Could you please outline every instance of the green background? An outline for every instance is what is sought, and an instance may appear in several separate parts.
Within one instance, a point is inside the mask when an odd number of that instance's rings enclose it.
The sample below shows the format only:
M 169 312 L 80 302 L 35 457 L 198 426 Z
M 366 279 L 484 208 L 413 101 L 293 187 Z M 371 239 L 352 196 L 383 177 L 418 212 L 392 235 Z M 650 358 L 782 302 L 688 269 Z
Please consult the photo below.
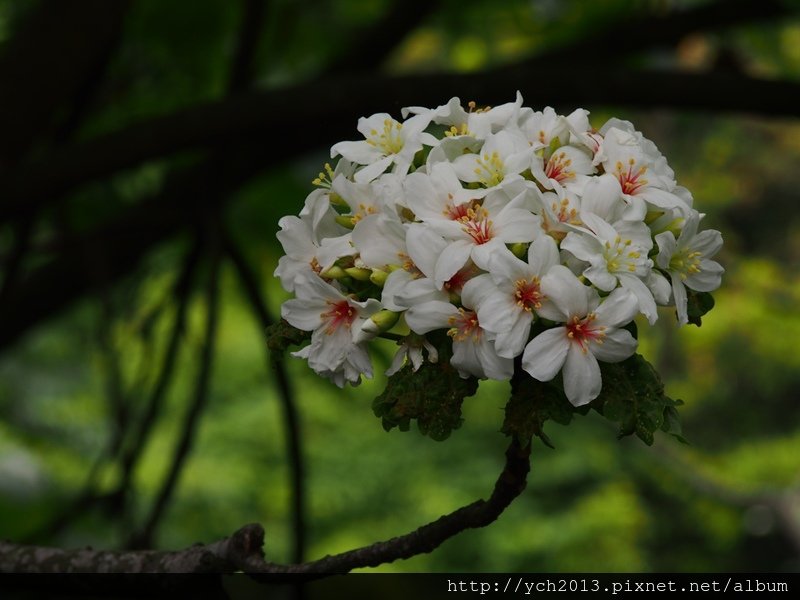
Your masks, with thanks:
M 567 426 L 545 425 L 555 450 L 534 440 L 528 488 L 492 526 L 462 533 L 432 553 L 380 567 L 387 571 L 800 571 L 800 217 L 800 122 L 771 114 L 601 104 L 587 88 L 583 106 L 598 129 L 611 115 L 630 120 L 666 154 L 679 183 L 692 191 L 705 227 L 721 230 L 726 244 L 717 259 L 727 269 L 712 311 L 699 327 L 678 328 L 666 309 L 654 328 L 639 322 L 640 351 L 661 373 L 669 396 L 680 399 L 686 446 L 660 433 L 651 448 L 632 437 L 617 441 L 615 427 L 593 412 Z M 112 442 L 133 432 L 159 375 L 177 309 L 174 285 L 191 242 L 192 206 L 185 206 L 187 227 L 151 248 L 128 274 L 102 289 L 92 289 L 3 348 L 0 357 L 0 538 L 65 547 L 122 548 L 144 523 L 161 488 L 194 395 L 206 329 L 208 262 L 201 262 L 189 302 L 174 375 L 128 488 L 114 497 L 122 472 Z M 394 349 L 388 342 L 373 353 L 376 377 L 357 388 L 339 389 L 314 375 L 303 361 L 285 357 L 298 414 L 305 469 L 307 560 L 398 536 L 489 493 L 502 466 L 507 439 L 499 432 L 509 389 L 505 382 L 481 382 L 479 393 L 464 403 L 464 425 L 443 443 L 411 432 L 384 431 L 371 409 Z M 250 521 L 264 524 L 268 560 L 292 560 L 291 491 L 285 424 L 274 366 L 267 360 L 265 334 L 229 261 L 222 260 L 219 281 L 219 321 L 207 398 L 184 466 L 150 543 L 171 550 L 224 537 Z M 170 2 L 135 0 L 128 9 L 117 45 L 70 139 L 76 143 L 226 96 L 247 2 Z M 628 23 L 672 17 L 710 4 L 701 2 L 454 2 L 438 2 L 371 71 L 378 92 L 385 77 L 413 73 L 481 73 L 582 42 L 598 33 L 615 32 L 621 44 L 637 33 Z M 527 72 L 539 91 L 524 104 L 540 110 L 573 71 L 579 88 L 582 70 L 630 70 L 630 88 L 637 87 L 636 70 L 695 73 L 729 71 L 740 75 L 796 82 L 800 76 L 800 20 L 790 1 L 782 18 L 725 28 L 690 28 L 670 44 L 635 47 L 623 57 L 585 52 L 571 62 L 546 61 Z M 359 71 L 369 52 L 351 53 L 355 41 L 375 32 L 401 3 L 361 0 L 310 3 L 264 2 L 248 86 L 262 90 L 278 89 L 334 72 Z M 320 134 L 292 140 L 294 123 L 249 135 L 248 142 L 274 151 L 290 140 L 304 150 L 268 165 L 231 191 L 218 215 L 249 261 L 273 317 L 287 296 L 272 275 L 281 251 L 275 236 L 280 216 L 298 213 L 333 140 L 358 138 L 353 117 L 347 136 L 332 139 L 328 122 L 313 123 Z M 58 257 L 62 245 L 165 189 L 170 174 L 207 156 L 205 148 L 162 154 L 104 177 L 84 180 L 58 204 L 38 211 L 17 281 Z M 0 35 L 4 50 L 39 2 L 0 1 Z M 6 270 L 19 233 L 14 220 L 0 224 L 0 265 Z M 46 159 L 53 146 L 33 146 L 19 164 Z M 515 87 L 486 93 L 513 101 Z M 327 103 L 325 88 L 308 102 Z M 232 153 L 236 140 L 212 150 Z M 396 105 L 383 108 L 399 119 Z

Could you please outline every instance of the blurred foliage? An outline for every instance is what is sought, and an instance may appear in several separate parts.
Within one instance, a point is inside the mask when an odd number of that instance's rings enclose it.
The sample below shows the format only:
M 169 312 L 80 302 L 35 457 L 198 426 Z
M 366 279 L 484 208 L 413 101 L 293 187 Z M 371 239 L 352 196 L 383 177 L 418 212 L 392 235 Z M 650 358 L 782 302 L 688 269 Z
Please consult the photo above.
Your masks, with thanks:
M 433 553 L 381 567 L 384 571 L 800 571 L 800 423 L 797 419 L 800 390 L 800 211 L 800 123 L 790 120 L 587 105 L 596 126 L 612 115 L 632 120 L 667 156 L 680 184 L 690 188 L 707 227 L 722 230 L 726 243 L 719 260 L 727 269 L 713 309 L 699 327 L 676 328 L 673 314 L 663 311 L 656 327 L 639 327 L 640 353 L 657 368 L 668 396 L 685 400 L 681 413 L 686 446 L 659 432 L 651 449 L 632 439 L 616 440 L 614 428 L 597 414 L 550 416 L 546 431 L 556 450 L 535 445 L 527 491 L 491 527 L 466 532 Z M 124 504 L 113 498 L 70 516 L 68 525 L 47 536 L 41 530 L 86 490 L 113 492 L 123 473 L 104 458 L 131 415 L 141 415 L 165 355 L 177 309 L 173 291 L 189 242 L 177 237 L 151 254 L 137 272 L 112 288 L 87 297 L 67 313 L 40 326 L 0 357 L 0 536 L 63 546 L 117 547 L 145 517 L 167 471 L 197 375 L 206 303 L 200 293 L 191 297 L 173 380 Z M 376 361 L 376 379 L 342 391 L 314 375 L 303 362 L 285 357 L 300 416 L 307 472 L 309 557 L 338 552 L 403 533 L 488 494 L 502 466 L 508 383 L 485 382 L 459 405 L 464 422 L 443 445 L 421 435 L 382 431 L 370 403 L 385 389 L 390 343 Z M 265 525 L 267 559 L 287 561 L 291 543 L 289 474 L 284 419 L 261 323 L 255 317 L 229 264 L 220 282 L 222 311 L 209 400 L 190 455 L 157 536 L 158 547 L 176 548 L 221 537 L 254 520 Z M 243 3 L 218 1 L 191 4 L 135 0 L 122 39 L 77 137 L 86 138 L 223 95 Z M 699 2 L 613 0 L 601 3 L 514 0 L 507 3 L 446 1 L 389 56 L 387 72 L 485 69 L 578 40 L 633 13 L 659 13 Z M 354 0 L 306 4 L 269 1 L 256 58 L 256 85 L 268 87 L 304 80 L 346 54 L 346 41 L 377 22 L 389 8 L 389 1 Z M 281 251 L 275 236 L 279 216 L 297 213 L 326 154 L 309 142 L 309 155 L 290 165 L 276 165 L 238 191 L 223 219 L 256 267 L 272 316 L 287 295 L 271 276 Z M 790 20 L 685 38 L 674 51 L 659 49 L 635 57 L 640 64 L 701 70 L 730 55 L 750 73 L 797 80 L 800 69 L 800 23 Z M 64 221 L 78 231 L 161 188 L 169 169 L 193 157 L 184 154 L 147 164 L 77 190 L 51 224 L 36 231 L 31 245 L 48 251 Z M 6 41 L 32 2 L 0 1 L 0 40 Z M 545 73 L 541 95 L 525 103 L 540 108 L 548 103 Z M 0 253 L 8 254 L 12 236 L 1 230 Z

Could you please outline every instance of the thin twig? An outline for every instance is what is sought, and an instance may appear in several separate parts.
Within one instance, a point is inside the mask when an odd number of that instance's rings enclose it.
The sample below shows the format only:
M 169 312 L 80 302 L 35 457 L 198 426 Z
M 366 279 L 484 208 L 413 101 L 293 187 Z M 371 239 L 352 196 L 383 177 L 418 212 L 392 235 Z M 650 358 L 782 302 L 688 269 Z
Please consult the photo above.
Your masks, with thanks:
M 294 545 L 291 555 L 293 563 L 303 562 L 305 551 L 306 510 L 305 489 L 305 463 L 303 458 L 301 428 L 293 392 L 283 359 L 279 356 L 274 356 L 271 360 L 283 413 L 286 434 L 287 454 L 289 461 L 290 485 L 292 493 L 292 525 Z M 225 234 L 223 241 L 225 252 L 233 264 L 248 301 L 262 328 L 265 329 L 275 323 L 269 313 L 256 276 L 243 253 L 230 236 Z
M 257 51 L 263 28 L 263 22 L 266 6 L 266 0 L 241 0 L 242 8 L 242 13 L 238 35 L 236 39 L 237 44 L 229 75 L 228 88 L 229 92 L 241 91 L 250 87 L 254 74 Z
M 177 306 L 172 329 L 159 374 L 151 393 L 144 412 L 125 447 L 121 461 L 122 473 L 116 494 L 124 494 L 128 489 L 133 473 L 155 423 L 173 375 L 184 331 L 187 311 L 191 294 L 193 276 L 200 257 L 201 237 L 197 236 L 184 260 L 182 268 L 174 287 L 174 295 Z
M 161 489 L 143 526 L 128 542 L 128 547 L 148 547 L 152 545 L 152 538 L 176 487 L 181 472 L 191 450 L 199 418 L 205 406 L 208 397 L 217 327 L 218 313 L 220 254 L 216 247 L 211 247 L 210 270 L 206 292 L 207 306 L 205 333 L 200 360 L 200 368 L 197 379 L 193 399 L 185 419 L 182 432 L 175 449 L 170 467 Z M 211 246 L 216 246 L 213 240 Z

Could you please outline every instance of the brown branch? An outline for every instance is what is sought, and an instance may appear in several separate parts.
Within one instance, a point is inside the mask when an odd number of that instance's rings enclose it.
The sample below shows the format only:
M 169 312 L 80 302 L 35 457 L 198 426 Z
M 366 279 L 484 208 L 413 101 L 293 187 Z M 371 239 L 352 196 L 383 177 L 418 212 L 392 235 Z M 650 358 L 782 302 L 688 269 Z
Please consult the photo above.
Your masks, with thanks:
M 367 546 L 302 564 L 286 565 L 265 561 L 263 557 L 264 529 L 258 524 L 246 525 L 229 537 L 207 545 L 197 545 L 177 552 L 149 551 L 97 551 L 89 549 L 67 550 L 20 545 L 9 542 L 0 542 L 0 572 L 112 572 L 123 573 L 146 572 L 164 573 L 171 572 L 215 573 L 242 570 L 246 572 L 264 574 L 267 579 L 278 579 L 286 575 L 302 575 L 316 577 L 328 574 L 345 573 L 357 568 L 371 567 L 433 551 L 445 541 L 468 529 L 484 527 L 495 521 L 515 498 L 524 490 L 529 469 L 530 442 L 523 446 L 513 440 L 506 452 L 506 463 L 488 500 L 479 500 L 446 515 L 407 534 Z
M 294 544 L 291 556 L 294 563 L 302 563 L 305 553 L 305 518 L 306 508 L 304 479 L 305 475 L 305 466 L 302 449 L 302 437 L 300 431 L 300 421 L 291 384 L 282 357 L 273 357 L 271 362 L 275 375 L 275 380 L 282 408 L 286 434 L 287 454 L 289 460 L 290 486 L 292 494 L 292 525 Z M 233 264 L 248 301 L 263 330 L 272 325 L 274 321 L 270 315 L 260 289 L 258 279 L 243 253 L 228 233 L 223 237 L 223 243 L 226 254 Z
M 376 70 L 385 62 L 389 56 L 408 35 L 440 8 L 441 2 L 432 0 L 417 4 L 412 11 L 404 0 L 396 0 L 376 23 L 371 24 L 350 46 L 344 55 L 335 60 L 327 69 L 327 75 L 349 72 Z
M 160 192 L 76 237 L 61 249 L 55 258 L 30 272 L 0 299 L 0 314 L 13 314 L 15 319 L 0 319 L 0 350 L 12 343 L 32 325 L 57 313 L 87 292 L 112 283 L 135 270 L 148 251 L 185 228 L 196 226 L 197 215 L 206 209 L 212 209 L 222 203 L 227 191 L 235 188 L 264 166 L 259 152 L 240 146 L 223 165 L 209 160 L 175 172 L 167 179 Z
M 147 550 L 126 552 L 94 550 L 90 548 L 69 550 L 16 544 L 0 540 L 0 572 L 7 573 L 196 573 L 231 572 L 238 570 L 237 565 L 255 555 L 260 555 L 263 538 L 263 529 L 258 525 L 247 525 L 228 537 L 206 545 L 194 545 L 180 551 L 161 551 Z
M 800 95 L 800 82 L 764 80 L 733 73 L 686 73 L 670 71 L 638 71 L 615 68 L 602 69 L 574 66 L 569 72 L 544 70 L 534 60 L 477 74 L 446 73 L 385 77 L 359 74 L 325 78 L 279 90 L 246 92 L 136 124 L 122 130 L 52 151 L 47 157 L 14 170 L 0 186 L 0 197 L 6 199 L 0 222 L 20 217 L 44 202 L 50 202 L 83 183 L 156 158 L 173 155 L 178 152 L 245 140 L 274 139 L 277 133 L 281 142 L 263 150 L 265 161 L 284 161 L 314 148 L 328 146 L 340 139 L 356 138 L 355 124 L 359 117 L 377 112 L 395 112 L 405 105 L 440 105 L 455 95 L 492 105 L 513 100 L 514 92 L 520 89 L 530 105 L 563 107 L 612 105 L 636 108 L 668 108 L 678 110 L 710 110 L 718 112 L 750 112 L 774 117 L 800 115 L 800 105 L 793 100 Z M 549 83 L 545 92 L 538 82 L 546 75 Z M 319 101 L 319 90 L 326 90 L 325 102 Z
M 266 0 L 241 0 L 242 12 L 238 35 L 236 41 L 236 46 L 229 76 L 228 87 L 229 92 L 241 91 L 249 87 L 253 79 L 257 50 L 263 29 L 263 21 L 266 10 Z
M 0 130 L 4 131 L 0 145 L 0 164 L 4 167 L 25 155 L 35 142 L 54 134 L 59 127 L 69 129 L 69 122 L 59 123 L 59 109 L 67 108 L 67 120 L 77 117 L 78 105 L 93 86 L 92 81 L 101 70 L 110 49 L 117 41 L 128 5 L 128 0 L 109 2 L 105 0 L 71 0 L 57 3 L 44 3 L 37 7 L 4 48 L 0 60 Z
M 686 36 L 694 32 L 719 30 L 736 26 L 750 26 L 758 22 L 781 19 L 797 13 L 780 0 L 762 0 L 758 2 L 747 0 L 725 0 L 713 2 L 684 10 L 674 10 L 664 15 L 642 14 L 635 11 L 633 16 L 613 22 L 610 27 L 598 30 L 594 34 L 570 42 L 565 46 L 550 49 L 533 57 L 530 62 L 544 66 L 567 62 L 578 63 L 585 61 L 589 55 L 595 64 L 628 56 L 636 52 L 660 46 L 673 46 Z
M 14 225 L 13 230 L 14 238 L 10 251 L 3 261 L 3 274 L 0 278 L 0 303 L 5 296 L 7 292 L 15 287 L 20 270 L 31 244 L 32 235 L 35 218 L 34 214 L 29 214 L 22 217 L 19 222 Z

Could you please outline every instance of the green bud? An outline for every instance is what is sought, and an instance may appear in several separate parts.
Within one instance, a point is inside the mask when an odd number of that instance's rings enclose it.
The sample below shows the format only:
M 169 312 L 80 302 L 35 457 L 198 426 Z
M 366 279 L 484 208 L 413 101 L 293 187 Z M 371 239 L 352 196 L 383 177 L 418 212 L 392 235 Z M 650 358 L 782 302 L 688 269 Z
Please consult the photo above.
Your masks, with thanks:
M 510 251 L 519 259 L 523 259 L 527 253 L 528 248 L 528 244 L 522 243 L 514 243 L 509 246 Z
M 345 270 L 338 266 L 334 265 L 320 274 L 325 278 L 338 280 L 348 276 Z
M 331 205 L 338 206 L 348 206 L 344 199 L 336 192 L 331 191 L 329 194 L 329 200 Z
M 665 213 L 662 211 L 654 211 L 652 210 L 647 212 L 644 220 L 645 224 L 649 225 L 653 223 L 657 219 Z
M 562 144 L 558 136 L 555 136 L 551 141 L 549 145 L 549 153 L 552 154 L 556 150 L 562 146 Z
M 360 281 L 366 281 L 370 279 L 371 271 L 370 269 L 356 267 L 344 268 L 345 273 L 350 276 L 354 279 Z
M 344 227 L 349 229 L 353 229 L 355 225 L 354 221 L 352 216 L 346 215 L 337 215 L 334 220 L 340 225 Z
M 378 328 L 380 332 L 385 332 L 391 329 L 399 320 L 401 313 L 391 311 L 387 309 L 383 309 L 372 315 L 370 318 Z
M 671 231 L 677 239 L 682 231 L 685 221 L 684 217 L 678 217 L 672 221 L 666 226 L 665 231 Z
M 369 279 L 371 282 L 382 288 L 388 276 L 388 273 L 382 270 L 378 269 L 373 269 Z

